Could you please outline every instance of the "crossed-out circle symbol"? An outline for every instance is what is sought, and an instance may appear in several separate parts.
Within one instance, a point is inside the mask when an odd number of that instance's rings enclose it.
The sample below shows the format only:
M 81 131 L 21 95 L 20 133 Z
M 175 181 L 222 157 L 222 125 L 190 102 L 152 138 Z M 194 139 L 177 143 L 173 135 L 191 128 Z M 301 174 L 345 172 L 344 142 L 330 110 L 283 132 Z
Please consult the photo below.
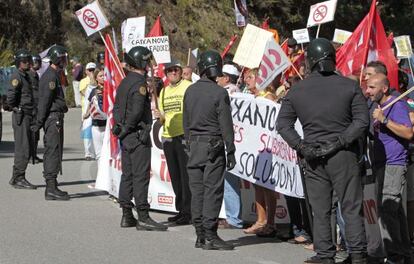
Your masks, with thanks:
M 313 18 L 315 22 L 319 22 L 323 20 L 326 16 L 328 11 L 328 9 L 326 5 L 321 5 L 317 7 L 313 14 Z
M 98 27 L 99 23 L 98 19 L 96 15 L 93 11 L 89 9 L 85 9 L 83 13 L 83 19 L 86 25 L 91 28 L 94 29 Z

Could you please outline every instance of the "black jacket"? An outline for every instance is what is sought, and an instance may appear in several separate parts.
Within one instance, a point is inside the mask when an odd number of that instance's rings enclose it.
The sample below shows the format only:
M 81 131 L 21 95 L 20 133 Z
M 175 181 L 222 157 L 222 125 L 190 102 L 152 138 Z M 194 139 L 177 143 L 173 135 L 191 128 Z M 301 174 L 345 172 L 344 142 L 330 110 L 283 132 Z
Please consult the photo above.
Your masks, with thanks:
M 11 74 L 10 79 L 9 86 L 7 94 L 7 104 L 12 108 L 16 107 L 21 109 L 26 112 L 30 114 L 33 109 L 33 92 L 32 85 L 30 81 L 30 78 L 27 72 L 16 70 Z

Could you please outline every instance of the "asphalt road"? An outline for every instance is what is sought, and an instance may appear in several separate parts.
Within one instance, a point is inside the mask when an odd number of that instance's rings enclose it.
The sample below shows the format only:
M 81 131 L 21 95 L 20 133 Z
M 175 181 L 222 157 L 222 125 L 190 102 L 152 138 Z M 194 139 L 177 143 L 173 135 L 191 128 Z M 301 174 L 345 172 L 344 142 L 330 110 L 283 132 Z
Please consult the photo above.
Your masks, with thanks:
M 118 205 L 109 200 L 105 192 L 88 189 L 87 185 L 95 180 L 97 167 L 95 161 L 83 161 L 83 145 L 79 137 L 80 121 L 80 109 L 71 109 L 65 118 L 65 138 L 63 162 L 63 175 L 57 179 L 62 183 L 61 188 L 71 194 L 72 200 L 66 201 L 44 201 L 44 183 L 42 175 L 42 164 L 28 165 L 27 178 L 34 184 L 39 185 L 38 190 L 17 190 L 8 185 L 12 172 L 14 146 L 10 113 L 3 113 L 3 140 L 0 144 L 0 264 L 87 263 L 101 263 L 179 264 L 196 263 L 297 264 L 313 254 L 299 245 L 293 245 L 270 238 L 260 238 L 250 235 L 246 235 L 240 230 L 220 230 L 219 234 L 223 239 L 232 241 L 237 248 L 233 251 L 206 251 L 194 248 L 195 237 L 193 226 L 170 227 L 168 232 L 149 232 L 137 231 L 133 228 L 124 230 L 119 227 L 121 211 Z M 156 220 L 165 222 L 169 214 L 157 212 L 150 213 Z M 39 146 L 40 156 L 43 150 L 42 139 Z

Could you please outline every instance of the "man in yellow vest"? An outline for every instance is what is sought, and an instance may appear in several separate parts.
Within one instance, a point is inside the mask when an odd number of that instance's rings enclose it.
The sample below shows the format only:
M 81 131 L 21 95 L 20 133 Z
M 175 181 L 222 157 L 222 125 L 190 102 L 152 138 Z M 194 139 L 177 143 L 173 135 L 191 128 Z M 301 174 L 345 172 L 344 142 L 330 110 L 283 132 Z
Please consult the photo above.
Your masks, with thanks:
M 189 186 L 189 180 L 186 167 L 187 165 L 188 157 L 185 152 L 183 122 L 183 100 L 186 90 L 191 84 L 191 82 L 182 78 L 182 67 L 178 62 L 173 60 L 171 63 L 166 64 L 164 70 L 169 82 L 168 86 L 162 89 L 159 98 L 159 111 L 155 110 L 155 116 L 163 121 L 163 136 L 162 134 L 163 148 L 171 179 L 172 186 L 176 196 L 175 205 L 178 215 L 168 218 L 168 221 L 180 225 L 185 225 L 190 224 L 191 216 L 191 194 Z

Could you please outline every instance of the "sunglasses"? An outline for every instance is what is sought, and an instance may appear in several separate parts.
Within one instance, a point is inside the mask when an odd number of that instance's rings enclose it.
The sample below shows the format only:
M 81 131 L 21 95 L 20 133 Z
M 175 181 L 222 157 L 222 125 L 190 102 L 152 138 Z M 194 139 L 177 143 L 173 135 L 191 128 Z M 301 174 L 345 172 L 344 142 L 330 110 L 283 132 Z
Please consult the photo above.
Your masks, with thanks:
M 167 73 L 174 72 L 179 72 L 180 70 L 180 68 L 169 68 L 171 69 L 167 69 Z

